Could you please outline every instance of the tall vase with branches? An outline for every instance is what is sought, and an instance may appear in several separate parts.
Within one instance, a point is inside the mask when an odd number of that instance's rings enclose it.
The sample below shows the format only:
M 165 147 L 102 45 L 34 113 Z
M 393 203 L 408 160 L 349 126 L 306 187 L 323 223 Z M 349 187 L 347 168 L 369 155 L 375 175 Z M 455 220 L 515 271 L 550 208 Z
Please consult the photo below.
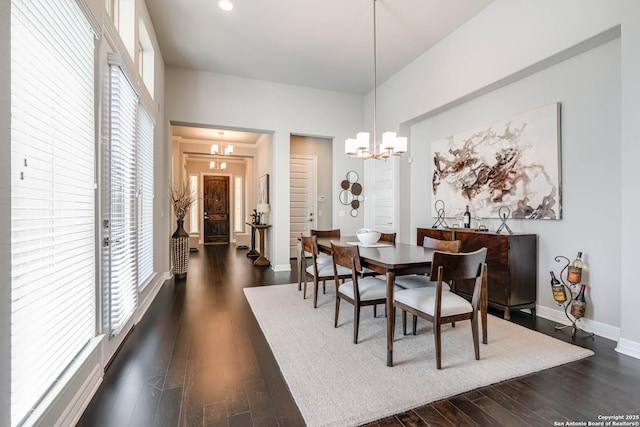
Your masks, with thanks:
M 196 197 L 188 184 L 169 185 L 169 196 L 173 207 L 177 222 L 177 227 L 172 236 L 172 248 L 171 252 L 172 270 L 176 278 L 185 278 L 188 270 L 189 248 L 189 235 L 184 229 L 184 218 L 195 201 Z

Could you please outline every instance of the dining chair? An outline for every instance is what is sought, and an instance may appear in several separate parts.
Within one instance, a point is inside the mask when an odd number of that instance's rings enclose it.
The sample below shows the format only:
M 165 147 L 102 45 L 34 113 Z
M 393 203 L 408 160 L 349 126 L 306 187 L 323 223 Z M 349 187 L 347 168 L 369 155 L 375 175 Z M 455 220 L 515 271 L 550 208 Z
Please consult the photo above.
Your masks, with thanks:
M 395 244 L 396 238 L 396 234 L 398 233 L 381 233 L 380 236 L 379 241 L 382 242 L 392 243 Z
M 413 275 L 397 276 L 395 280 L 396 285 L 404 289 L 410 289 L 422 287 L 435 286 L 428 274 L 422 275 L 417 275 Z M 422 246 L 444 252 L 457 253 L 460 251 L 461 244 L 461 240 L 442 240 L 431 238 L 425 235 Z M 415 336 L 417 327 L 417 316 L 413 316 L 413 325 L 412 329 Z M 446 283 L 443 284 L 445 290 L 450 290 L 449 285 Z M 403 328 L 403 333 L 406 333 L 406 329 Z
M 308 236 L 302 236 L 301 234 L 300 239 L 302 247 L 302 262 L 301 271 L 304 271 L 304 280 L 303 299 L 306 299 L 308 279 L 312 279 L 314 291 L 313 294 L 313 307 L 317 308 L 319 282 L 322 281 L 323 285 L 323 293 L 326 293 L 326 279 L 330 280 L 334 279 L 334 270 L 332 262 L 333 258 L 329 256 L 325 257 L 330 261 L 320 261 L 316 235 Z M 338 271 L 338 278 L 344 280 L 351 277 L 351 269 L 342 267 Z M 309 253 L 311 260 L 309 265 L 306 257 L 303 253 Z M 336 279 L 336 289 L 338 286 L 338 279 Z
M 374 276 L 361 277 L 363 269 L 358 245 L 338 245 L 332 241 L 331 243 L 334 271 L 334 275 L 336 284 L 340 275 L 340 268 L 347 268 L 350 272 L 351 281 L 344 282 L 337 288 L 336 297 L 334 327 L 338 328 L 338 323 L 340 304 L 342 300 L 346 301 L 354 306 L 354 322 L 353 341 L 356 345 L 358 341 L 358 335 L 360 315 L 360 307 L 386 303 L 386 281 Z
M 406 312 L 422 318 L 432 322 L 435 340 L 436 362 L 437 369 L 441 369 L 441 328 L 442 324 L 450 323 L 470 319 L 475 356 L 476 361 L 480 359 L 479 348 L 478 325 L 479 308 L 486 312 L 486 289 L 487 285 L 486 248 L 482 248 L 476 251 L 467 253 L 458 253 L 434 252 L 430 275 L 431 280 L 435 281 L 435 286 L 399 290 L 394 293 L 394 313 L 396 308 L 403 310 L 402 316 L 403 326 L 406 325 Z M 451 291 L 445 290 L 445 282 L 474 279 L 474 284 L 471 302 Z M 483 319 L 483 343 L 487 343 L 486 326 Z

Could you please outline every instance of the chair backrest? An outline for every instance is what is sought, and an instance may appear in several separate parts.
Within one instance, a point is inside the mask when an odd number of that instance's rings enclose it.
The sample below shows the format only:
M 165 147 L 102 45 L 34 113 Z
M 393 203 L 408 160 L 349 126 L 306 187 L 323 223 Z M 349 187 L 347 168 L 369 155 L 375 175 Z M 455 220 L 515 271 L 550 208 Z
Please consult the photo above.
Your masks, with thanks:
M 302 243 L 302 247 L 304 251 L 310 253 L 315 260 L 318 254 L 317 238 L 315 235 L 309 236 L 304 236 L 300 235 L 300 240 Z
M 331 242 L 332 254 L 334 266 L 334 270 L 336 265 L 340 265 L 353 271 L 354 268 L 356 272 L 362 271 L 361 258 L 360 260 L 359 250 L 357 245 L 339 245 L 332 241 Z
M 438 251 L 453 253 L 457 253 L 460 252 L 461 242 L 460 240 L 442 240 L 431 238 L 425 235 L 423 242 L 423 247 L 430 248 L 434 249 Z
M 381 233 L 379 241 L 394 243 L 395 244 L 396 237 L 396 233 Z
M 314 229 L 310 230 L 310 234 L 313 236 L 322 237 L 337 237 L 339 238 L 341 236 L 340 229 L 326 230 L 312 230 Z
M 433 255 L 430 275 L 433 281 L 436 278 L 446 281 L 453 280 L 476 279 L 482 275 L 482 267 L 485 262 L 487 250 L 486 248 L 482 248 L 476 251 L 467 253 L 451 253 L 436 251 Z

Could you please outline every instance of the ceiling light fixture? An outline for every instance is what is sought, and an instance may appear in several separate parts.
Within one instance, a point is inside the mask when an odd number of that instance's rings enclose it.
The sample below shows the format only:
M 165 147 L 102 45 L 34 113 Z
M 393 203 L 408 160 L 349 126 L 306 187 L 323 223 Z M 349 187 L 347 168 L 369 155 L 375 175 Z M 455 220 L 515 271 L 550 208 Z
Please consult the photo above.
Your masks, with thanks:
M 233 146 L 231 145 L 223 146 L 222 135 L 223 137 L 224 132 L 218 132 L 220 136 L 220 140 L 219 144 L 211 144 L 211 155 L 216 156 L 214 161 L 211 161 L 209 165 L 210 169 L 214 169 L 225 170 L 227 166 L 226 161 L 222 160 L 221 162 L 221 156 L 230 156 L 233 152 Z
M 220 0 L 218 3 L 219 7 L 223 10 L 225 11 L 229 11 L 233 10 L 233 6 L 234 7 L 230 0 Z
M 350 138 L 345 141 L 345 153 L 353 158 L 360 158 L 364 159 L 373 158 L 381 160 L 385 160 L 391 156 L 399 156 L 407 151 L 407 137 L 397 137 L 395 132 L 386 132 L 382 134 L 382 141 L 380 144 L 380 152 L 376 151 L 377 136 L 376 129 L 377 80 L 377 62 L 376 29 L 376 0 L 372 0 L 373 4 L 373 78 L 374 83 L 373 96 L 373 151 L 370 147 L 369 132 L 359 132 L 355 138 Z

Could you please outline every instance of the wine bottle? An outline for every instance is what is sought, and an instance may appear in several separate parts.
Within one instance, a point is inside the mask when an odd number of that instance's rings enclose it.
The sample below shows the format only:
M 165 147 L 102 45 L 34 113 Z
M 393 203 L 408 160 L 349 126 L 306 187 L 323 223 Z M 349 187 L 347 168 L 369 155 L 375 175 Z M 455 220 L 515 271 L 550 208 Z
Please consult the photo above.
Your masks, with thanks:
M 586 300 L 585 293 L 586 285 L 582 284 L 579 292 L 575 298 L 572 302 L 571 307 L 571 313 L 576 319 L 584 317 L 586 306 Z
M 464 216 L 463 220 L 463 224 L 464 228 L 470 228 L 471 224 L 471 216 L 468 205 L 466 205 L 466 209 L 463 215 Z
M 567 280 L 573 284 L 576 284 L 581 282 L 583 263 L 581 259 L 582 252 L 578 252 L 577 258 L 572 261 L 568 268 Z
M 564 287 L 556 277 L 553 271 L 550 271 L 551 279 L 551 284 L 553 296 L 554 300 L 560 303 L 564 303 L 567 299 L 566 293 Z

